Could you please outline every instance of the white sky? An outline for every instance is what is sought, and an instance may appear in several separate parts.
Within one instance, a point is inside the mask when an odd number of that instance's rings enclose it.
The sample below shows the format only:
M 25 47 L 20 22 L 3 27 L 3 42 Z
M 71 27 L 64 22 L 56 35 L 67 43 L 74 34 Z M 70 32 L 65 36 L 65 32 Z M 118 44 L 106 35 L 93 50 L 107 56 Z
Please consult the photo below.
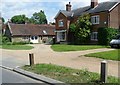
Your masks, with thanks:
M 92 0 L 2 0 L 0 6 L 2 7 L 0 7 L 1 9 L 0 10 L 2 14 L 2 17 L 4 17 L 6 21 L 12 17 L 12 16 L 24 14 L 28 17 L 31 17 L 34 12 L 39 12 L 40 10 L 44 10 L 45 13 L 47 17 L 48 21 L 49 22 L 53 22 L 54 20 L 55 15 L 56 15 L 59 10 L 65 10 L 66 4 L 70 2 L 71 2 L 72 6 L 72 10 L 73 9 L 85 6 L 90 5 L 90 1 Z M 110 0 L 98 0 L 99 4 L 101 2 L 109 1 Z

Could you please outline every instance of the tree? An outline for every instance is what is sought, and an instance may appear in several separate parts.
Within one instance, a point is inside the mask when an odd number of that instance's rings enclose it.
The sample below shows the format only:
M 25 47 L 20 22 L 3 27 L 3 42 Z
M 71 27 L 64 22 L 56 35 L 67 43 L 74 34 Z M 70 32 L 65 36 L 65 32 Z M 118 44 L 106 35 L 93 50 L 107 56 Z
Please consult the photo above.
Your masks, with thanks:
M 85 15 L 81 15 L 76 22 L 71 24 L 70 27 L 70 31 L 73 32 L 74 32 L 75 39 L 75 43 L 78 44 L 85 44 L 89 41 L 90 37 L 90 32 L 92 24 L 90 21 L 90 15 L 88 14 L 83 14 Z
M 29 21 L 29 18 L 24 15 L 15 15 L 17 16 L 13 16 L 11 19 L 12 24 L 13 23 L 20 24 L 25 24 L 26 21 Z
M 5 20 L 2 16 L 2 21 L 4 24 Z
M 41 10 L 41 11 L 37 13 L 36 11 L 30 19 L 30 23 L 39 24 L 47 24 L 46 14 L 45 16 L 44 11 Z

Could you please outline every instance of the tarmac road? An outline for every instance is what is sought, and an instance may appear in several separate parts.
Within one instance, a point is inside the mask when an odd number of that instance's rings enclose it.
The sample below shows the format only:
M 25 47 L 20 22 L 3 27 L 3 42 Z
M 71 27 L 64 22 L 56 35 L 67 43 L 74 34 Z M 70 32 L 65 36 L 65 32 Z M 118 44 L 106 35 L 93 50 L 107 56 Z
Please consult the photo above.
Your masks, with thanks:
M 35 85 L 38 85 L 41 84 L 39 85 L 44 84 L 44 85 L 46 84 L 44 82 L 35 80 L 25 76 L 12 71 L 5 69 L 4 69 L 0 67 L 0 77 L 1 75 L 0 79 L 0 83 L 23 83 L 27 83 L 27 85 L 34 85 L 35 82 Z M 47 83 L 46 85 L 49 85 Z M 9 85 L 10 84 L 8 84 L 8 85 Z M 11 85 L 12 85 L 13 84 L 11 84 Z M 24 85 L 25 84 L 23 84 L 23 85 Z

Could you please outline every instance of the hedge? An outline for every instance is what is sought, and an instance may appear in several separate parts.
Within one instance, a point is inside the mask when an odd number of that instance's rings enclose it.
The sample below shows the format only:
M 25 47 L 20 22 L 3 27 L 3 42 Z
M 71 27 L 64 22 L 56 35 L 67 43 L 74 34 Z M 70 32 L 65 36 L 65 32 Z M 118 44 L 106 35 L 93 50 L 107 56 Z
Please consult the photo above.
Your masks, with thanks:
M 98 43 L 101 45 L 109 45 L 109 43 L 116 35 L 120 33 L 118 29 L 112 28 L 99 28 L 98 31 Z

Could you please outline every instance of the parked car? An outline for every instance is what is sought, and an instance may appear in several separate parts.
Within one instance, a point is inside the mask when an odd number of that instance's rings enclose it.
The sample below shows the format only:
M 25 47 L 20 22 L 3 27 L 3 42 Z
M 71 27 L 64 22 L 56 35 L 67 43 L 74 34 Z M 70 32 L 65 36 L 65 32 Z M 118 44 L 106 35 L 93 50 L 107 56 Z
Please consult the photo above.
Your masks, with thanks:
M 111 48 L 115 47 L 116 49 L 116 47 L 119 48 L 120 48 L 120 34 L 118 35 L 113 39 L 110 41 L 110 44 Z

